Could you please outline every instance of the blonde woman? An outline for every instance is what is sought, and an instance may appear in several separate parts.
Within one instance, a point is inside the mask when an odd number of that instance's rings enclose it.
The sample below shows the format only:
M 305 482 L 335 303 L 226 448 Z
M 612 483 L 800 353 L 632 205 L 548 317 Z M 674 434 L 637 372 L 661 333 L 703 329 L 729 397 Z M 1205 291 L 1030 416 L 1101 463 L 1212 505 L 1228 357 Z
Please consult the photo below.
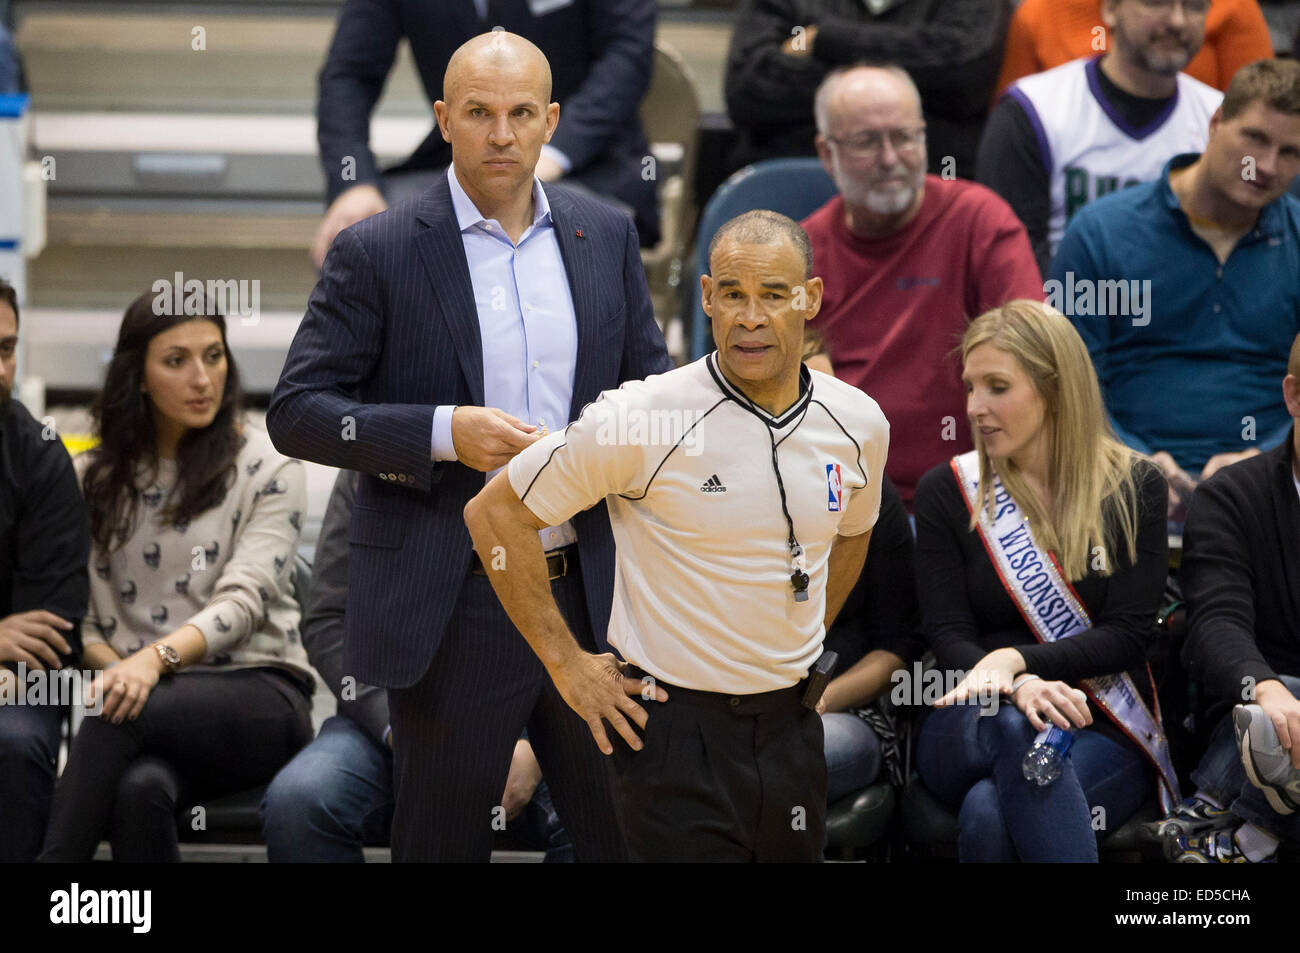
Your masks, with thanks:
M 1014 301 L 974 319 L 962 339 L 963 376 L 975 449 L 929 471 L 919 483 L 916 498 L 918 588 L 926 640 L 954 688 L 928 713 L 918 733 L 917 768 L 925 786 L 959 816 L 959 857 L 965 861 L 1096 861 L 1098 836 L 1123 824 L 1159 783 L 1163 801 L 1176 804 L 1176 785 L 1144 662 L 1167 572 L 1166 483 L 1156 466 L 1119 443 L 1108 431 L 1097 381 L 1086 348 L 1066 318 L 1039 302 Z M 1058 780 L 1042 785 L 1026 780 L 1021 764 L 1039 732 L 1053 724 L 1072 733 L 1072 746 Z

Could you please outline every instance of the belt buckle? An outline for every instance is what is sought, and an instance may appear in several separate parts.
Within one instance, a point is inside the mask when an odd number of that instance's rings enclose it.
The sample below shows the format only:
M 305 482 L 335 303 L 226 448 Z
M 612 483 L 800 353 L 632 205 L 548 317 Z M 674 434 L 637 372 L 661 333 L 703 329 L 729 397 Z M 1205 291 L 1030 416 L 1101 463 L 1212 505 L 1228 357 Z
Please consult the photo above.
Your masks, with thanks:
M 561 551 L 553 556 L 558 554 L 561 563 L 559 571 L 552 573 L 549 568 L 549 557 L 548 560 L 548 581 L 552 581 L 558 578 L 564 577 L 567 573 L 568 569 L 567 560 L 567 551 Z

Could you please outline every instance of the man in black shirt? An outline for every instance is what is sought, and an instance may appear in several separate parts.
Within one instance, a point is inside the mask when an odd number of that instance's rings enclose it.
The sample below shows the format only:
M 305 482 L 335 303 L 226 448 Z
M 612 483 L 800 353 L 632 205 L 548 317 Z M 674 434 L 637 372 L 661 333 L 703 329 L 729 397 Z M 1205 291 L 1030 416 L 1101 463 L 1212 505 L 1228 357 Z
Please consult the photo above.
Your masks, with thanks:
M 1286 440 L 1274 449 L 1222 469 L 1196 489 L 1186 521 L 1181 569 L 1183 587 L 1189 606 L 1189 635 L 1181 656 L 1191 675 L 1205 685 L 1225 709 L 1227 704 L 1273 727 L 1293 766 L 1300 766 L 1300 559 L 1300 437 L 1294 427 Z M 1224 713 L 1193 776 L 1197 789 L 1190 801 L 1163 822 L 1167 856 L 1177 861 L 1260 861 L 1272 857 L 1281 839 L 1300 839 L 1300 816 L 1286 790 L 1273 789 L 1271 797 L 1248 781 L 1235 740 L 1231 717 Z M 1291 417 L 1300 421 L 1300 335 L 1292 347 L 1282 391 Z M 1256 751 L 1280 763 L 1279 751 Z
M 864 61 L 890 62 L 906 69 L 921 93 L 932 174 L 972 177 L 976 148 L 998 72 L 1010 17 L 1010 4 L 1003 0 L 747 0 L 739 7 L 726 67 L 725 90 L 729 115 L 741 135 L 732 163 L 735 167 L 776 156 L 815 156 L 814 92 L 831 69 Z
M 33 861 L 43 840 L 54 776 L 64 707 L 53 703 L 33 704 L 29 673 L 38 677 L 79 660 L 81 647 L 79 628 L 88 601 L 89 524 L 71 460 L 52 427 L 42 427 L 21 404 L 11 399 L 18 329 L 18 307 L 14 288 L 0 278 L 0 862 Z M 43 701 L 53 702 L 51 685 L 47 682 Z
M 975 177 L 1008 201 L 1026 227 L 1041 270 L 1045 275 L 1070 217 L 1086 202 L 1123 186 L 1156 179 L 1168 158 L 1181 152 L 1202 152 L 1208 135 L 1208 122 L 1223 94 L 1181 72 L 1203 43 L 1209 0 L 1187 0 L 1178 8 L 1156 9 L 1141 0 L 1106 0 L 1102 10 L 1110 46 L 1103 56 L 1077 60 L 1018 81 L 1009 88 L 990 113 L 979 148 Z

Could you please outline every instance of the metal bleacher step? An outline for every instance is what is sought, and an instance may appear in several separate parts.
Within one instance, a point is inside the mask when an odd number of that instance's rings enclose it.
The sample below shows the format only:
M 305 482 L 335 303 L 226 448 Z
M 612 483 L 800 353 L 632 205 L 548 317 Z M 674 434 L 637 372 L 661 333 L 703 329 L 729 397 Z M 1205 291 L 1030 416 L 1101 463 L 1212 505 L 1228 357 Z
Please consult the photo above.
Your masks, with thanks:
M 307 252 L 323 210 L 324 179 L 319 165 L 315 133 L 316 81 L 331 38 L 338 4 L 316 2 L 216 3 L 190 9 L 176 4 L 136 2 L 71 3 L 30 0 L 18 3 L 16 39 L 33 89 L 32 155 L 50 164 L 45 250 L 29 264 L 28 303 L 34 329 L 27 364 L 51 389 L 85 394 L 101 380 L 102 362 L 126 303 L 177 271 L 188 277 L 258 281 L 263 321 L 234 340 L 250 393 L 265 395 L 274 383 L 294 325 L 279 326 L 300 317 L 317 276 Z M 405 158 L 434 126 L 407 44 L 403 43 L 371 122 L 371 146 L 382 166 Z M 680 21 L 661 16 L 659 34 L 675 45 L 699 78 L 705 108 L 721 108 L 722 67 L 731 27 L 727 15 L 682 13 Z
M 119 317 L 126 302 L 177 270 L 191 276 L 259 280 L 263 310 L 300 314 L 317 275 L 306 253 L 321 216 L 324 186 L 315 137 L 316 79 L 332 34 L 336 9 L 270 2 L 258 9 L 105 3 L 94 7 L 26 2 L 18 7 L 16 36 L 33 92 L 32 148 L 37 159 L 50 162 L 46 250 L 29 265 L 29 302 L 38 321 L 61 331 L 63 311 L 103 310 Z M 404 44 L 372 121 L 372 147 L 382 165 L 406 157 L 434 125 Z

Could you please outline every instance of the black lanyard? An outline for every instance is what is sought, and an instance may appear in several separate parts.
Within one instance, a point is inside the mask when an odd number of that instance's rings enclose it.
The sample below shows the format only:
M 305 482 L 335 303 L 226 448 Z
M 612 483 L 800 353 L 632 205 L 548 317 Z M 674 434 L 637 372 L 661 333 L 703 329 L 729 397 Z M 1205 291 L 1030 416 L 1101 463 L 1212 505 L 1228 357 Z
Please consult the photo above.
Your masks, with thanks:
M 788 509 L 787 501 L 778 459 L 777 446 L 772 427 L 768 425 L 768 432 L 771 443 L 771 461 L 777 484 L 783 515 L 787 523 L 788 531 L 788 544 L 790 555 L 792 572 L 790 578 L 796 602 L 804 602 L 808 600 L 809 577 L 806 571 L 806 562 L 803 558 L 803 549 L 797 539 L 792 518 Z

